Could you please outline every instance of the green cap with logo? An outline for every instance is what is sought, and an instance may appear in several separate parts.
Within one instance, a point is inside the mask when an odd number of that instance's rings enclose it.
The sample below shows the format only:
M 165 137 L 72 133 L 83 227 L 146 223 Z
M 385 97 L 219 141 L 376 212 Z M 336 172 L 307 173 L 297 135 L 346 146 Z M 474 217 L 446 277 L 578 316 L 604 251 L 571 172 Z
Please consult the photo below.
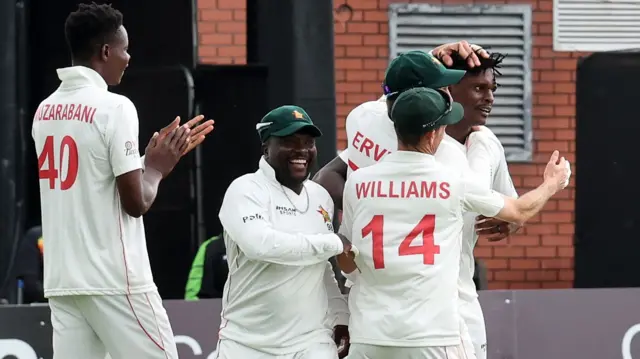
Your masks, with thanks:
M 437 58 L 423 51 L 414 50 L 401 54 L 391 61 L 386 71 L 383 87 L 384 94 L 388 96 L 393 96 L 408 89 L 417 87 L 440 88 L 449 86 L 458 83 L 467 71 L 461 70 L 447 69 Z
M 395 125 L 396 131 L 400 134 L 422 134 L 436 129 L 442 126 L 456 124 L 463 118 L 464 110 L 460 104 L 452 101 L 450 96 L 444 91 L 421 87 L 410 89 L 401 93 L 395 101 L 391 109 L 391 118 Z
M 263 143 L 270 137 L 284 137 L 292 135 L 300 131 L 305 131 L 315 137 L 320 137 L 322 133 L 319 128 L 315 126 L 306 111 L 300 107 L 292 105 L 286 105 L 277 108 L 266 114 L 256 126 L 260 138 Z

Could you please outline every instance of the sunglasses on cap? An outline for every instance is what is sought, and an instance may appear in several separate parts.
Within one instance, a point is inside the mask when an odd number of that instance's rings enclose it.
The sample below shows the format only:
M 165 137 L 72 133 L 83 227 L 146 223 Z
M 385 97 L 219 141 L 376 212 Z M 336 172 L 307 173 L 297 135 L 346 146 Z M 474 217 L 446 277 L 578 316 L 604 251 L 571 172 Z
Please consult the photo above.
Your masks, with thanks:
M 453 108 L 453 100 L 449 92 L 441 89 L 434 89 L 441 95 L 445 101 L 446 108 L 444 112 L 434 120 L 428 123 L 422 125 L 423 128 L 431 127 L 433 126 L 444 117 L 451 113 Z M 383 84 L 383 88 L 385 96 L 390 96 L 401 93 L 402 91 L 389 92 L 389 87 Z
M 444 98 L 446 107 L 445 111 L 439 116 L 434 120 L 428 123 L 422 125 L 423 128 L 433 127 L 434 126 L 444 117 L 451 113 L 453 108 L 453 100 L 449 92 L 441 89 L 437 89 L 434 91 L 436 91 Z

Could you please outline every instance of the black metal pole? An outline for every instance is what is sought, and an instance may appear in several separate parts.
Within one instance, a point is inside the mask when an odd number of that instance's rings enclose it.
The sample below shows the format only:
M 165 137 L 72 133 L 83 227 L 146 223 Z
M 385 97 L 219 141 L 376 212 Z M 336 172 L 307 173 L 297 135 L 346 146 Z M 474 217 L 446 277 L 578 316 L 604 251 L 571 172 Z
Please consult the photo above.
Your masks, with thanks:
M 258 46 L 259 42 L 258 38 L 259 34 L 258 11 L 258 0 L 246 0 L 246 44 L 247 64 L 259 63 L 259 50 Z
M 9 286 L 13 284 L 10 271 L 16 251 L 16 215 L 15 210 L 16 198 L 17 174 L 15 169 L 16 151 L 16 139 L 18 120 L 17 111 L 16 60 L 16 3 L 12 1 L 0 1 L 0 54 L 0 101 L 0 118 L 3 124 L 3 129 L 0 133 L 0 297 L 6 297 Z

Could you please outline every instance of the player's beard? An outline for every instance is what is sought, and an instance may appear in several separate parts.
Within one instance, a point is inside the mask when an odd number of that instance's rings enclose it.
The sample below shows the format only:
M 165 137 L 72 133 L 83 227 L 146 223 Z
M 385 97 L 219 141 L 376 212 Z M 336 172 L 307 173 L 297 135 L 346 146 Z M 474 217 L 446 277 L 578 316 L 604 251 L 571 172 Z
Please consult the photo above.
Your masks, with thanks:
M 290 163 L 288 158 L 283 164 L 282 162 L 280 167 L 276 171 L 276 176 L 279 182 L 285 186 L 291 188 L 298 188 L 309 178 L 310 174 L 310 167 L 315 163 L 315 158 L 307 158 L 307 162 L 304 168 L 297 169 Z

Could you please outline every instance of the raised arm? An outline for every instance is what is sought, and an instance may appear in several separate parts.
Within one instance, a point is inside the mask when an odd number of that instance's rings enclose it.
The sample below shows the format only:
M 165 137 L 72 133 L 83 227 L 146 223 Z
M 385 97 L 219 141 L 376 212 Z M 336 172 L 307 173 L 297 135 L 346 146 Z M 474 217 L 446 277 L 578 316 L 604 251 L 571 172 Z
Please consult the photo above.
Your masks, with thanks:
M 437 47 L 431 51 L 431 54 L 438 58 L 447 66 L 450 66 L 454 63 L 450 55 L 455 52 L 459 53 L 462 58 L 466 58 L 468 65 L 472 68 L 476 66 L 480 66 L 480 61 L 478 56 L 488 58 L 489 56 L 486 50 L 479 46 L 474 44 L 469 44 L 467 41 L 463 40 L 458 42 L 444 44 Z
M 467 209 L 481 214 L 488 217 L 495 217 L 502 220 L 521 225 L 540 211 L 549 199 L 556 193 L 566 187 L 571 173 L 570 168 L 564 158 L 559 159 L 559 154 L 556 150 L 552 155 L 550 160 L 545 170 L 543 183 L 537 188 L 516 199 L 511 197 L 507 197 L 473 183 L 470 179 L 465 179 L 465 191 L 463 200 L 463 204 Z
M 320 263 L 342 252 L 344 247 L 341 239 L 335 233 L 321 234 L 307 234 L 286 232 L 273 228 L 269 216 L 269 205 L 268 190 L 260 184 L 246 176 L 235 180 L 227 190 L 219 215 L 220 221 L 227 234 L 229 239 L 236 243 L 242 252 L 250 259 L 285 265 L 298 266 L 304 266 Z
M 160 182 L 172 169 L 180 158 L 173 153 L 180 150 L 188 141 L 188 130 L 184 128 L 177 129 L 161 141 L 157 141 L 157 134 L 151 141 L 146 151 L 153 147 L 153 151 L 145 157 L 146 167 L 144 173 L 142 169 L 143 165 L 140 157 L 138 141 L 139 122 L 136 109 L 131 101 L 126 100 L 112 111 L 105 133 L 105 138 L 109 152 L 109 160 L 115 177 L 120 200 L 122 207 L 127 214 L 134 217 L 139 217 L 146 213 L 155 200 Z

